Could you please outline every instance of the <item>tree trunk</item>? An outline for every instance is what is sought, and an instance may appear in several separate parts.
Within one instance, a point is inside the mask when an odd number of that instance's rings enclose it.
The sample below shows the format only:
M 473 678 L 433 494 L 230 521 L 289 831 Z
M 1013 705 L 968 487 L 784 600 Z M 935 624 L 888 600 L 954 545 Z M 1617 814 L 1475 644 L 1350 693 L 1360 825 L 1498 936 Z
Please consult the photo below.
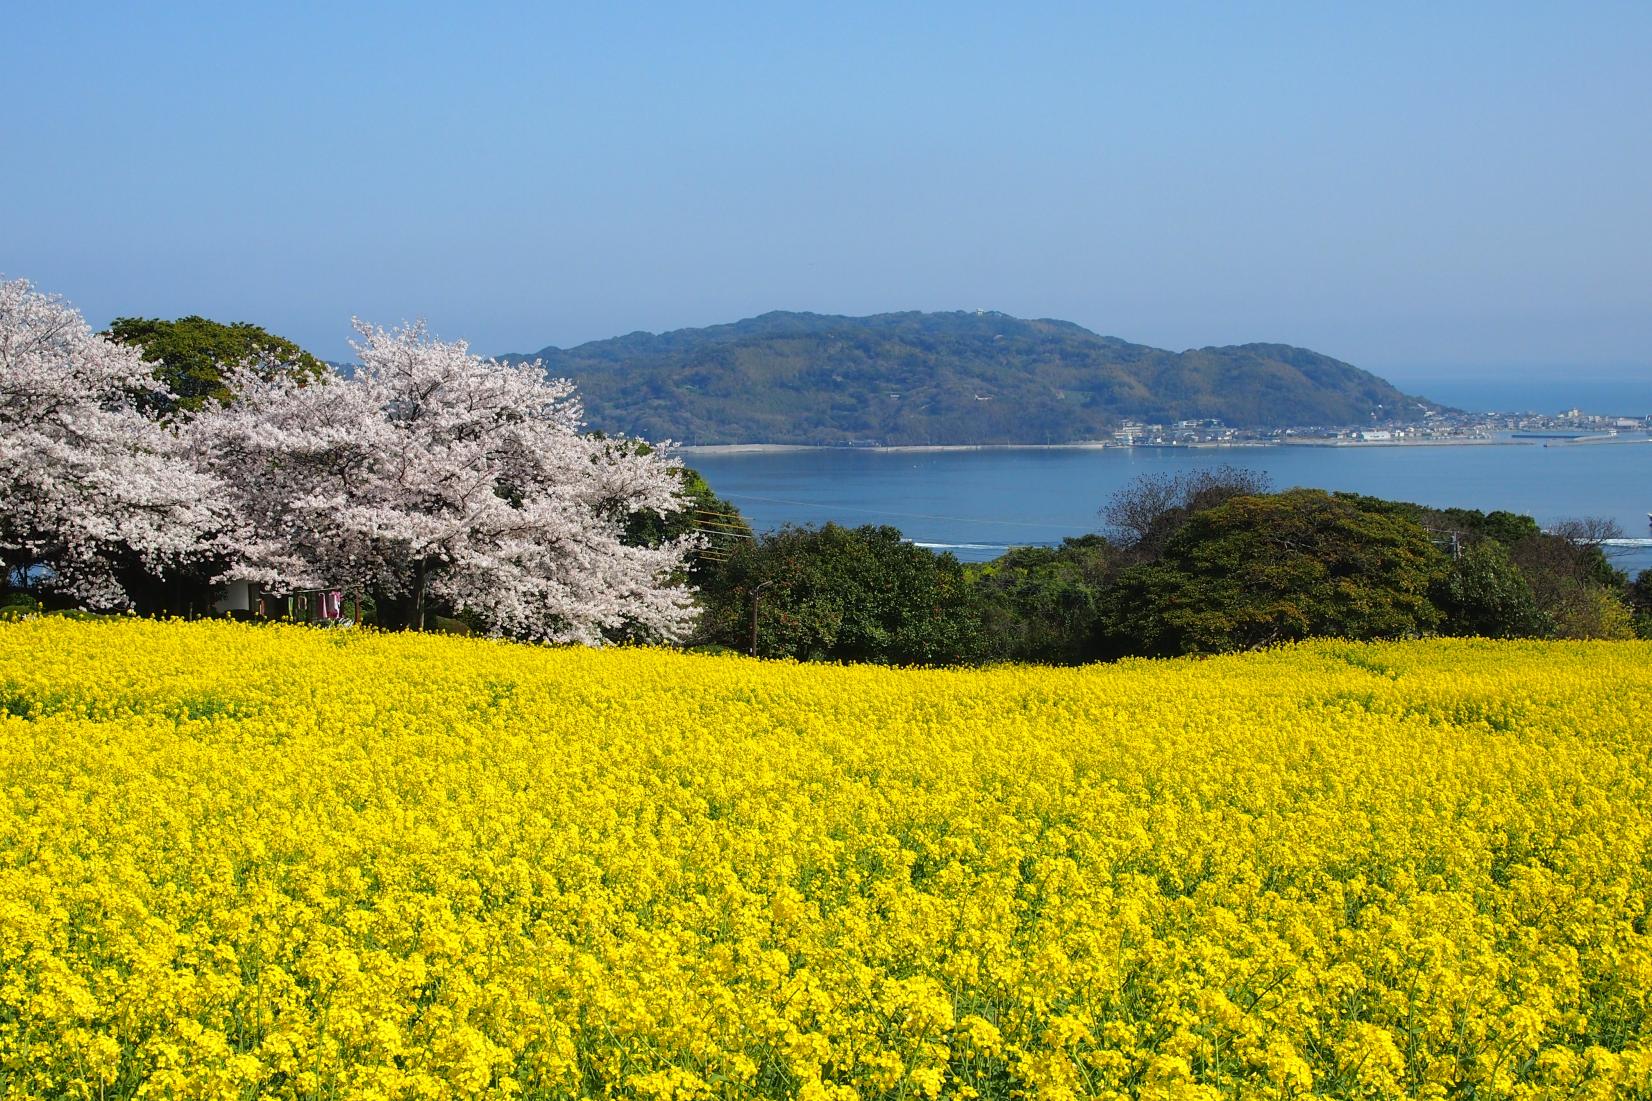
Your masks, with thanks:
M 422 559 L 415 563 L 415 570 L 411 586 L 406 590 L 393 596 L 385 593 L 374 592 L 374 601 L 377 611 L 377 625 L 384 630 L 424 630 L 428 612 L 428 559 Z
M 414 622 L 413 629 L 420 631 L 425 630 L 427 573 L 427 567 L 428 559 L 420 558 L 417 568 L 414 598 Z

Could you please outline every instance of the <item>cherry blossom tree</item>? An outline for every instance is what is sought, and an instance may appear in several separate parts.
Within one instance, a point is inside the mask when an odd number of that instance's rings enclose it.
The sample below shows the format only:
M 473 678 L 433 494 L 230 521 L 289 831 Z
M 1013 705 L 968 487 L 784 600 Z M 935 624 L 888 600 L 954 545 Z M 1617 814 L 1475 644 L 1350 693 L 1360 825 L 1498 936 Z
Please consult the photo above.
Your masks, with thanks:
M 42 583 L 93 609 L 121 609 L 132 602 L 123 580 L 136 572 L 164 574 L 210 555 L 222 538 L 222 493 L 214 478 L 194 467 L 173 433 L 139 413 L 137 401 L 166 396 L 136 349 L 122 347 L 93 332 L 78 313 L 59 298 L 39 292 L 23 279 L 0 283 L 0 548 L 9 575 L 39 570 Z
M 469 613 L 496 633 L 547 640 L 597 642 L 614 634 L 668 640 L 685 635 L 695 610 L 683 578 L 692 536 L 647 547 L 622 541 L 626 518 L 640 511 L 671 512 L 683 508 L 674 462 L 629 440 L 606 440 L 581 433 L 580 407 L 570 382 L 547 379 L 539 362 L 514 366 L 472 355 L 465 344 L 437 341 L 420 324 L 390 331 L 357 323 L 359 364 L 349 376 L 334 374 L 310 383 L 248 369 L 230 373 L 235 402 L 203 413 L 183 430 L 203 466 L 231 487 L 236 512 L 249 527 L 230 577 L 259 582 L 281 592 L 316 587 L 372 594 L 384 625 L 418 627 L 436 607 Z

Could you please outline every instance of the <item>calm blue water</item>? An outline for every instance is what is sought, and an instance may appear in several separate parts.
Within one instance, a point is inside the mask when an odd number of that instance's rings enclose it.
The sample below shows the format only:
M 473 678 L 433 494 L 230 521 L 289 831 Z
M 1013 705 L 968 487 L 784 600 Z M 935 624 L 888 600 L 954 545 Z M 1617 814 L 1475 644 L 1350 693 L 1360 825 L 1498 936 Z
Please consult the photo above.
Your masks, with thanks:
M 735 503 L 760 531 L 794 523 L 891 524 L 915 542 L 946 548 L 965 560 L 987 560 L 1012 545 L 1050 542 L 1099 529 L 1098 508 L 1114 493 L 1141 475 L 1227 464 L 1267 472 L 1278 489 L 1297 486 L 1349 491 L 1443 507 L 1505 509 L 1534 516 L 1543 525 L 1568 517 L 1614 517 L 1630 537 L 1648 537 L 1652 502 L 1652 442 L 1633 436 L 1634 442 L 1558 446 L 1524 445 L 1405 447 L 1055 450 L 1029 449 L 929 452 L 888 452 L 840 449 L 744 454 L 690 453 L 684 459 L 703 473 L 715 491 Z M 1652 546 L 1618 551 L 1617 565 L 1631 571 L 1652 567 Z
M 1486 412 L 1529 412 L 1553 414 L 1576 408 L 1591 415 L 1644 416 L 1652 412 L 1652 380 L 1645 371 L 1616 374 L 1584 371 L 1537 377 L 1474 377 L 1454 376 L 1444 379 L 1411 377 L 1395 383 L 1405 392 L 1420 394 L 1438 402 L 1466 410 Z

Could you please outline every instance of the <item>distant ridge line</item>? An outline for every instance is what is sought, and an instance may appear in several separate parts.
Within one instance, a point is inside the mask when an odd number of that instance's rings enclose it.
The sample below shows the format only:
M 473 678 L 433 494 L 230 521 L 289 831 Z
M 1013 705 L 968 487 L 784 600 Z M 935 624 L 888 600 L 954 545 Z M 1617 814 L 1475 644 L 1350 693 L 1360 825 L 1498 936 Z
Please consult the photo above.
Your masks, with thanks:
M 1245 429 L 1412 423 L 1444 407 L 1403 393 L 1374 374 L 1308 349 L 1266 341 L 1173 352 L 1094 333 L 1075 323 L 1056 319 L 1022 319 L 994 311 L 900 312 L 859 317 L 775 310 L 740 321 L 658 333 L 638 332 L 576 346 L 501 357 L 516 362 L 542 358 L 549 373 L 571 378 L 579 388 L 592 429 L 698 445 L 747 443 L 846 446 L 1057 444 L 1109 438 L 1127 418 L 1153 424 L 1206 419 Z

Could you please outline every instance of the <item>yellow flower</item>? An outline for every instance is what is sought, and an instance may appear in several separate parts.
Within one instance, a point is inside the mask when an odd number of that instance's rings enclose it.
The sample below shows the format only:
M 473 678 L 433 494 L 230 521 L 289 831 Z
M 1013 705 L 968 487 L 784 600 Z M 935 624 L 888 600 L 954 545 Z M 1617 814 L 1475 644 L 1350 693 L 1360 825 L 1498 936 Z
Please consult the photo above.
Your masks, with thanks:
M 635 1097 L 653 1100 L 1140 1097 L 1639 1096 L 1652 1092 L 1652 866 L 1652 647 L 1644 643 L 1324 642 L 1196 662 L 1133 661 L 1099 668 L 920 671 L 769 663 L 641 649 L 557 649 L 466 639 L 120 618 L 86 622 L 39 617 L 0 623 L 0 1079 L 16 1097 Z

